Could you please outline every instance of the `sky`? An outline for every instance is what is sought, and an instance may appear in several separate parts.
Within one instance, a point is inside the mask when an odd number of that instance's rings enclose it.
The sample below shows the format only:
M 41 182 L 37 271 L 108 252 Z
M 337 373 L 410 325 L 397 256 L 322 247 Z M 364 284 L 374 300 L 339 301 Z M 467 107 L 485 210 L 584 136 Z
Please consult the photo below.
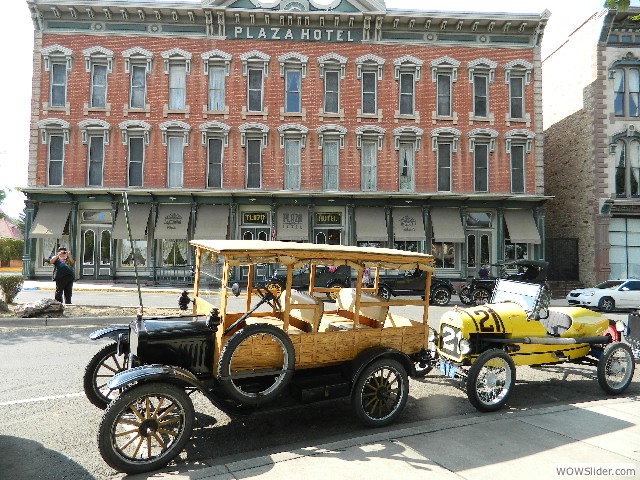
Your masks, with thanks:
M 0 42 L 5 60 L 10 59 L 13 67 L 0 76 L 0 104 L 3 108 L 0 117 L 0 189 L 5 189 L 7 197 L 0 207 L 7 215 L 17 218 L 24 208 L 24 195 L 17 189 L 27 186 L 27 172 L 29 141 L 33 38 L 33 26 L 26 0 L 3 0 L 2 14 L 0 18 Z M 467 11 L 530 13 L 542 13 L 546 8 L 552 13 L 543 38 L 543 58 L 564 42 L 570 33 L 592 14 L 600 10 L 605 0 L 455 0 L 446 2 L 442 0 L 386 0 L 387 9 Z M 319 3 L 329 4 L 331 0 L 315 0 Z M 640 0 L 632 0 L 632 5 L 640 5 Z M 185 0 L 191 3 L 195 0 Z

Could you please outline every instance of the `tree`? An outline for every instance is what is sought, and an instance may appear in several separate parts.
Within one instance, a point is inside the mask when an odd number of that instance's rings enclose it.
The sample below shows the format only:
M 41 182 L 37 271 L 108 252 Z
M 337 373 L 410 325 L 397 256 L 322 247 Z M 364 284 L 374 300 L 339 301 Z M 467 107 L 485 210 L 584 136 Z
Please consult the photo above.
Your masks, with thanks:
M 612 9 L 617 9 L 621 11 L 624 11 L 628 9 L 630 5 L 630 0 L 605 0 L 605 4 L 603 5 L 607 8 Z

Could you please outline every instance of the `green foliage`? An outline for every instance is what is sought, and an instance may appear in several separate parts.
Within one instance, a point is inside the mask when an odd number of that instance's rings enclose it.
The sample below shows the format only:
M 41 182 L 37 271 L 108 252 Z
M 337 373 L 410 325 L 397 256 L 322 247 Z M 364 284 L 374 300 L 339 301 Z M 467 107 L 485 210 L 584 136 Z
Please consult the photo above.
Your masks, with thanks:
M 24 282 L 24 277 L 21 275 L 0 275 L 0 289 L 4 297 L 4 301 L 9 304 L 12 303 L 15 298 L 21 290 Z
M 630 0 L 605 0 L 605 4 L 603 5 L 607 8 L 612 9 L 617 9 L 621 11 L 624 11 L 628 9 L 630 5 Z
M 24 245 L 24 241 L 17 239 L 2 238 L 0 241 L 0 264 L 4 265 L 8 264 L 10 260 L 17 260 L 21 259 Z

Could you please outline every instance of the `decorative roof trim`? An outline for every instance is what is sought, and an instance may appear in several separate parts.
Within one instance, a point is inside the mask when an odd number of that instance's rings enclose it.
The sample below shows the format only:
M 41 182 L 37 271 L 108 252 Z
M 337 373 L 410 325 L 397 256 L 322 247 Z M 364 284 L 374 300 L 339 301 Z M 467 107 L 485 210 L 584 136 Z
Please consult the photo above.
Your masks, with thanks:
M 263 71 L 266 77 L 268 73 L 269 62 L 271 57 L 267 54 L 263 52 L 257 50 L 253 50 L 242 54 L 240 56 L 242 62 L 242 66 L 243 76 L 247 76 L 249 63 L 262 63 Z
M 377 69 L 377 76 L 378 80 L 382 80 L 383 66 L 386 61 L 385 59 L 373 54 L 368 53 L 355 59 L 356 67 L 356 76 L 359 80 L 361 78 L 363 69 L 370 69 L 373 67 Z
M 67 69 L 70 70 L 72 69 L 73 57 L 73 51 L 70 49 L 62 46 L 58 44 L 55 44 L 45 48 L 41 49 L 41 54 L 44 60 L 45 71 L 49 71 L 51 58 L 64 58 L 66 61 Z
M 450 127 L 440 127 L 433 129 L 430 133 L 431 137 L 444 136 L 450 136 L 458 137 L 462 136 L 460 130 Z
M 184 61 L 186 65 L 186 73 L 190 75 L 191 68 L 191 64 L 192 54 L 182 49 L 178 48 L 174 48 L 160 53 L 164 61 L 164 73 L 169 75 L 169 69 L 171 61 Z
M 111 129 L 111 125 L 107 122 L 103 120 L 99 119 L 86 119 L 78 122 L 78 126 L 81 131 L 81 139 L 83 144 L 87 144 L 91 132 L 97 132 L 101 133 L 104 137 L 104 144 L 107 145 L 109 144 L 109 133 Z
M 204 75 L 208 75 L 210 66 L 215 63 L 224 64 L 225 68 L 225 74 L 227 77 L 230 73 L 230 64 L 232 59 L 232 55 L 217 49 L 216 49 L 201 53 L 201 58 L 203 62 L 203 71 Z
M 400 73 L 401 69 L 415 69 L 416 81 L 420 81 L 420 73 L 424 62 L 416 57 L 411 55 L 405 55 L 393 60 L 394 68 L 394 79 L 399 81 L 400 77 Z
M 228 147 L 228 137 L 231 127 L 224 123 L 216 121 L 210 121 L 200 125 L 199 129 L 201 132 L 201 142 L 203 146 L 206 146 L 208 138 L 212 136 L 218 137 L 221 135 L 223 139 L 223 147 Z
M 308 58 L 309 57 L 297 52 L 288 52 L 277 57 L 280 64 L 280 75 L 282 78 L 285 74 L 285 71 L 287 64 L 294 65 L 299 65 L 302 71 L 302 77 L 305 78 L 307 69 Z
M 122 52 L 122 55 L 125 60 L 125 72 L 128 73 L 130 72 L 131 63 L 142 62 L 146 63 L 146 69 L 148 74 L 152 70 L 152 65 L 153 53 L 141 47 L 133 47 Z
M 40 129 L 41 135 L 41 143 L 46 144 L 49 136 L 53 133 L 62 132 L 63 138 L 63 142 L 68 145 L 69 141 L 69 132 L 71 128 L 71 124 L 64 120 L 56 118 L 49 118 L 38 121 L 36 125 Z
M 143 132 L 144 145 L 149 145 L 150 136 L 149 133 L 151 129 L 151 125 L 146 122 L 139 120 L 127 120 L 120 123 L 119 127 L 121 131 L 122 144 L 127 146 L 128 140 L 132 133 Z
M 107 67 L 107 71 L 111 73 L 112 68 L 114 52 L 106 48 L 99 46 L 95 46 L 86 49 L 82 51 L 85 61 L 85 68 L 86 72 L 90 72 L 92 62 L 105 61 L 106 59 Z

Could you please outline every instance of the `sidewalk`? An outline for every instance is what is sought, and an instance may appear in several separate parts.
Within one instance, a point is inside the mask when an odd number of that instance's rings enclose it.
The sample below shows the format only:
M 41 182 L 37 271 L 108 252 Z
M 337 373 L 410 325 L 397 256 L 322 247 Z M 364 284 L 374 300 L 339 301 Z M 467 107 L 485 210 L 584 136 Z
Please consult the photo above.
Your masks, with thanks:
M 124 292 L 137 291 L 137 285 L 133 283 L 91 282 L 81 281 L 75 281 L 73 285 L 74 291 L 94 291 L 117 292 Z M 55 290 L 55 285 L 53 281 L 45 280 L 25 280 L 22 290 Z M 185 288 L 166 286 L 159 286 L 141 285 L 140 290 L 146 293 L 181 293 Z M 188 291 L 192 291 L 193 286 L 189 286 Z
M 163 470 L 150 475 L 137 475 L 125 477 L 132 480 L 147 478 L 179 480 L 281 479 L 285 478 L 369 480 L 373 478 L 447 479 L 487 480 L 511 478 L 544 480 L 564 477 L 581 478 L 600 478 L 608 476 L 603 470 L 580 476 L 577 469 L 590 467 L 611 468 L 610 478 L 640 478 L 640 397 L 635 396 L 516 412 L 502 411 L 494 413 L 455 417 L 424 422 L 413 427 L 383 432 L 372 431 L 371 435 L 314 446 L 295 447 L 270 455 L 239 455 L 234 457 L 214 458 L 201 464 Z M 630 472 L 612 471 L 621 468 L 635 470 Z M 561 474 L 559 468 L 574 467 Z

